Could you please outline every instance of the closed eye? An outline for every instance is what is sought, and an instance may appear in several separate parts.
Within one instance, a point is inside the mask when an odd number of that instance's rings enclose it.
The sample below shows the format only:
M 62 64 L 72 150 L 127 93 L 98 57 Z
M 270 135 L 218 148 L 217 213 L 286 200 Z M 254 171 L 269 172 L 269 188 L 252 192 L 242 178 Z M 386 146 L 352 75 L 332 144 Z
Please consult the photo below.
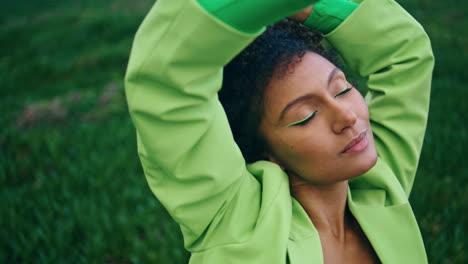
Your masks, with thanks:
M 336 93 L 335 98 L 341 95 L 345 94 L 351 90 L 353 88 L 351 87 L 345 87 L 344 89 L 337 94 Z
M 301 120 L 296 121 L 288 125 L 287 126 L 287 127 L 294 126 L 301 126 L 307 124 L 318 112 L 319 111 L 315 111 L 309 115 L 305 118 Z

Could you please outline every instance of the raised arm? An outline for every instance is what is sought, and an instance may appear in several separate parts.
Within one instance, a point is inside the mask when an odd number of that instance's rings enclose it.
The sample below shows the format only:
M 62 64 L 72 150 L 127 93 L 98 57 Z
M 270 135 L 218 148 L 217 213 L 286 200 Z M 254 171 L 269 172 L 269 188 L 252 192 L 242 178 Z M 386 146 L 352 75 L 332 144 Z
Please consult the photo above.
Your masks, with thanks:
M 246 176 L 246 170 L 243 158 L 232 137 L 224 112 L 217 99 L 217 92 L 221 86 L 222 70 L 223 66 L 256 36 L 244 34 L 228 28 L 211 17 L 194 1 L 159 0 L 148 14 L 136 35 L 126 76 L 126 93 L 131 116 L 137 131 L 138 151 L 145 175 L 151 189 L 175 220 L 180 224 L 186 240 L 186 245 L 196 240 L 222 206 L 233 194 Z
M 342 25 L 326 36 L 332 45 L 337 49 L 351 69 L 362 77 L 367 79 L 368 92 L 366 99 L 369 105 L 371 124 L 379 157 L 384 161 L 396 176 L 407 196 L 411 192 L 421 150 L 427 122 L 431 81 L 434 60 L 429 39 L 420 24 L 393 0 L 365 0 Z M 365 16 L 361 16 L 361 12 L 366 12 Z M 354 16 L 362 18 L 354 20 Z M 374 25 L 364 27 L 365 24 Z M 365 178 L 355 180 L 369 180 Z
M 213 218 L 220 219 L 234 197 L 249 209 L 249 213 L 240 214 L 244 219 L 241 224 L 249 225 L 259 209 L 260 199 L 260 184 L 248 173 L 241 153 L 234 141 L 224 112 L 217 98 L 217 92 L 221 87 L 223 66 L 257 36 L 257 34 L 247 34 L 228 26 L 211 15 L 194 0 L 158 0 L 139 29 L 134 42 L 126 76 L 126 93 L 131 116 L 137 131 L 139 156 L 150 188 L 176 221 L 181 225 L 186 247 L 193 249 L 193 244 L 201 241 L 202 234 L 206 234 L 209 225 L 216 225 Z M 305 8 L 304 1 L 296 1 L 303 4 L 296 8 Z M 238 195 L 242 185 L 242 196 Z M 276 17 L 282 14 L 272 14 Z

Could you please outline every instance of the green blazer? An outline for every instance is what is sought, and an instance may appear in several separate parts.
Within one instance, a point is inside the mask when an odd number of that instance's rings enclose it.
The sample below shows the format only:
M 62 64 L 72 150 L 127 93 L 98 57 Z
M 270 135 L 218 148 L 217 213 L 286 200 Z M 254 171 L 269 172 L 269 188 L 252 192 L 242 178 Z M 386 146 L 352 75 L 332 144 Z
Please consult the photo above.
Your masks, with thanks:
M 254 34 L 243 33 L 223 23 L 208 13 L 193 0 L 158 0 L 139 29 L 134 42 L 126 76 L 126 93 L 132 119 L 136 128 L 139 156 L 150 188 L 181 228 L 186 249 L 192 253 L 190 263 L 292 263 L 324 263 L 318 232 L 299 203 L 290 194 L 287 175 L 276 165 L 263 160 L 247 165 L 233 138 L 224 111 L 217 98 L 217 91 L 221 88 L 223 67 L 261 32 Z M 426 255 L 420 232 L 408 199 L 415 175 L 426 126 L 431 78 L 434 60 L 428 37 L 421 26 L 393 0 L 365 0 L 343 23 L 324 38 L 342 55 L 344 60 L 355 73 L 365 78 L 368 91 L 366 98 L 370 109 L 370 118 L 378 153 L 378 163 L 367 173 L 349 182 L 348 206 L 383 263 L 427 263 Z

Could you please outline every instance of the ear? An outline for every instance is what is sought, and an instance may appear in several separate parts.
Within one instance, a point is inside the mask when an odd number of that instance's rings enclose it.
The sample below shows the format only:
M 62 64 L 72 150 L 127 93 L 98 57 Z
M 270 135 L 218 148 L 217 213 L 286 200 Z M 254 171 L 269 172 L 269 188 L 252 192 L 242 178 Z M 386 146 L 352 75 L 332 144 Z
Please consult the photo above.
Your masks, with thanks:
M 283 164 L 277 160 L 271 153 L 267 152 L 265 152 L 264 155 L 268 161 L 272 162 L 278 165 L 283 171 L 285 170 L 285 166 L 281 165 Z

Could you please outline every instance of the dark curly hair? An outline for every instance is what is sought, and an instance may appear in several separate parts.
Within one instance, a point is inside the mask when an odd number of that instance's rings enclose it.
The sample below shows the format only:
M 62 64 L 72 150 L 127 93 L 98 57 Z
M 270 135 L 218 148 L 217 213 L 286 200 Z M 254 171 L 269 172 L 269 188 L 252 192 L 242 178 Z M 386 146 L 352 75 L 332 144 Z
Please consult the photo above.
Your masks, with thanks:
M 244 156 L 245 160 L 249 163 L 264 159 L 265 143 L 258 130 L 263 111 L 263 93 L 273 76 L 280 79 L 284 77 L 294 64 L 298 63 L 307 52 L 314 52 L 326 58 L 337 66 L 337 56 L 325 49 L 320 42 L 322 38 L 321 34 L 293 21 L 285 19 L 267 28 L 265 32 L 261 35 L 239 54 L 224 68 L 223 83 L 219 94 L 219 98 L 226 112 L 234 137 Z

